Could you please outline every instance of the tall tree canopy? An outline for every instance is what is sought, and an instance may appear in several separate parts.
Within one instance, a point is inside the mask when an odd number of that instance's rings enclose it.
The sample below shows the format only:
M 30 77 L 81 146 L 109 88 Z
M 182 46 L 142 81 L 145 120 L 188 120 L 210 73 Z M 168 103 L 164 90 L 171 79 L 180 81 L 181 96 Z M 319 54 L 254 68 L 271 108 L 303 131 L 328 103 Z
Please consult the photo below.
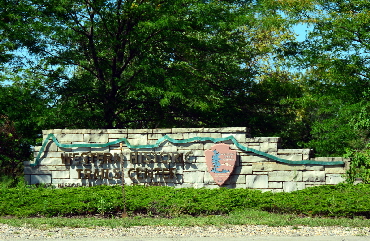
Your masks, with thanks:
M 301 82 L 305 93 L 299 101 L 302 106 L 302 115 L 310 125 L 310 138 L 306 146 L 313 148 L 321 155 L 340 155 L 345 153 L 346 148 L 362 148 L 368 143 L 370 122 L 369 108 L 370 66 L 370 47 L 369 43 L 370 33 L 370 6 L 368 1 L 364 0 L 351 1 L 347 0 L 315 0 L 299 1 L 297 5 L 292 4 L 297 0 L 283 2 L 285 10 L 290 19 L 294 19 L 312 28 L 305 41 L 301 43 L 290 44 L 290 48 L 286 53 L 289 58 L 295 60 L 302 72 Z
M 282 44 L 293 37 L 289 30 L 289 23 L 278 14 L 274 5 L 269 1 L 247 1 L 237 0 L 223 1 L 213 0 L 205 1 L 195 0 L 153 1 L 139 0 L 93 1 L 81 0 L 67 1 L 17 0 L 17 5 L 11 0 L 7 0 L 7 13 L 18 13 L 17 17 L 9 17 L 8 31 L 10 39 L 16 39 L 22 46 L 27 47 L 36 62 L 33 67 L 43 79 L 43 83 L 57 98 L 53 117 L 59 121 L 60 127 L 105 128 L 134 128 L 180 126 L 256 125 L 256 129 L 266 129 L 255 116 L 261 113 L 278 112 L 283 116 L 289 111 L 280 108 L 279 100 L 293 93 L 284 93 L 272 101 L 264 101 L 262 107 L 258 101 L 265 98 L 251 94 L 254 90 L 261 91 L 261 87 L 256 85 L 258 77 L 267 73 L 260 69 Z M 19 37 L 19 29 L 23 29 L 28 26 L 27 38 Z M 277 121 L 269 121 L 273 126 Z M 273 77 L 273 81 L 281 81 Z M 263 78 L 266 83 L 269 78 Z

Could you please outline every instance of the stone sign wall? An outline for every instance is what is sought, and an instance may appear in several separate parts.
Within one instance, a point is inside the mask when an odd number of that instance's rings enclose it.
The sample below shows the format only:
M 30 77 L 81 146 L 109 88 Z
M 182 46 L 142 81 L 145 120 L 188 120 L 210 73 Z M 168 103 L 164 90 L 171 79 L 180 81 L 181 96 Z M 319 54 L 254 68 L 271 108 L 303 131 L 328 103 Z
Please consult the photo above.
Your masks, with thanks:
M 31 162 L 26 162 L 24 171 L 26 180 L 29 184 L 49 184 L 61 187 L 121 184 L 123 179 L 126 185 L 160 185 L 180 187 L 211 188 L 225 187 L 232 188 L 250 188 L 277 192 L 284 191 L 288 192 L 312 186 L 340 183 L 344 180 L 342 176 L 348 167 L 350 161 L 342 158 L 324 157 L 313 158 L 311 149 L 280 149 L 281 138 L 275 137 L 251 137 L 247 128 L 233 127 L 225 128 L 183 128 L 161 129 L 104 129 L 100 130 L 86 129 L 57 129 L 43 131 L 43 145 L 35 148 L 35 160 Z

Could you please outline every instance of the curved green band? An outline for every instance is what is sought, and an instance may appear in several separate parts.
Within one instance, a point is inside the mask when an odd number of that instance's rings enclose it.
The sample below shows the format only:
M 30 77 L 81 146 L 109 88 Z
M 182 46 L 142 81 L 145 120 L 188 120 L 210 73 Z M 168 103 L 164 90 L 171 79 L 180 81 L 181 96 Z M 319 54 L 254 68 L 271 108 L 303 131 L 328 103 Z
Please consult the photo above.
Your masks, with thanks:
M 261 151 L 256 150 L 252 148 L 246 147 L 240 144 L 233 136 L 229 136 L 224 138 L 198 137 L 188 138 L 189 139 L 179 140 L 173 139 L 166 135 L 156 141 L 156 143 L 152 145 L 131 145 L 126 138 L 117 139 L 116 141 L 110 142 L 103 144 L 95 143 L 85 144 L 60 144 L 56 138 L 54 134 L 50 133 L 44 141 L 36 158 L 36 162 L 29 165 L 32 167 L 36 166 L 40 163 L 41 156 L 44 151 L 46 146 L 50 139 L 59 147 L 63 148 L 84 147 L 94 147 L 98 148 L 105 147 L 123 142 L 125 143 L 128 148 L 133 149 L 150 148 L 154 148 L 159 147 L 162 142 L 167 141 L 176 144 L 183 144 L 192 142 L 197 141 L 211 141 L 215 143 L 230 140 L 240 149 L 247 152 L 252 152 L 258 155 L 266 157 L 275 161 L 287 164 L 300 165 L 342 165 L 345 163 L 342 161 L 335 161 L 331 162 L 307 160 L 299 161 L 293 161 L 280 158 Z

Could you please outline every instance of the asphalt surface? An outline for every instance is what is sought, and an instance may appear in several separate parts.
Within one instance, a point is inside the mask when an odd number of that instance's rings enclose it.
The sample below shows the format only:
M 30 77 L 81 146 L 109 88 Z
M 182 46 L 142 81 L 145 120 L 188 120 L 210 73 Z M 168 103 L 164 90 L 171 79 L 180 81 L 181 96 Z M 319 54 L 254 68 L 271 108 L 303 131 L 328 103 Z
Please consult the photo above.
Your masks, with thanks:
M 261 237 L 256 236 L 252 237 L 233 237 L 227 238 L 227 241 L 249 241 L 253 240 L 258 241 L 292 241 L 296 240 L 303 241 L 370 241 L 370 236 L 347 236 L 349 237 L 341 236 L 322 236 L 300 237 L 301 236 L 293 237 L 281 237 L 271 236 L 265 237 L 267 236 Z M 162 238 L 164 237 L 156 238 L 136 238 L 125 237 L 121 238 L 110 238 L 106 239 L 102 238 L 86 238 L 64 239 L 54 239 L 60 241 L 98 241 L 102 240 L 107 241 L 196 241 L 226 241 L 225 237 L 221 238 L 209 237 L 192 237 L 170 238 Z M 53 240 L 53 239 L 31 239 L 34 241 L 38 241 Z

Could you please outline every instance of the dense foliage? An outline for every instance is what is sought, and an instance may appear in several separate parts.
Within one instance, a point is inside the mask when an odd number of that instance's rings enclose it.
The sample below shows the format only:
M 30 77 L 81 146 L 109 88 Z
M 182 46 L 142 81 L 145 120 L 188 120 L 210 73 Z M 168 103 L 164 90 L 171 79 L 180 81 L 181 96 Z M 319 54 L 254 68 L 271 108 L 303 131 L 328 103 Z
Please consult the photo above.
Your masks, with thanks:
M 195 189 L 191 188 L 179 189 L 168 187 L 156 187 L 130 186 L 126 187 L 127 210 L 130 215 L 173 217 L 184 215 L 191 215 L 196 216 L 200 215 L 227 214 L 233 210 L 246 209 L 266 210 L 272 212 L 300 214 L 310 216 L 351 217 L 360 216 L 370 218 L 370 205 L 367 199 L 370 192 L 370 186 L 365 184 L 352 186 L 342 184 L 334 186 L 320 186 L 290 193 L 273 193 L 269 192 L 263 193 L 257 190 L 245 189 Z M 105 215 L 118 215 L 123 209 L 121 186 L 102 186 L 58 189 L 46 188 L 29 188 L 20 186 L 15 188 L 0 188 L 0 216 L 8 215 L 20 217 L 92 215 L 98 214 Z

